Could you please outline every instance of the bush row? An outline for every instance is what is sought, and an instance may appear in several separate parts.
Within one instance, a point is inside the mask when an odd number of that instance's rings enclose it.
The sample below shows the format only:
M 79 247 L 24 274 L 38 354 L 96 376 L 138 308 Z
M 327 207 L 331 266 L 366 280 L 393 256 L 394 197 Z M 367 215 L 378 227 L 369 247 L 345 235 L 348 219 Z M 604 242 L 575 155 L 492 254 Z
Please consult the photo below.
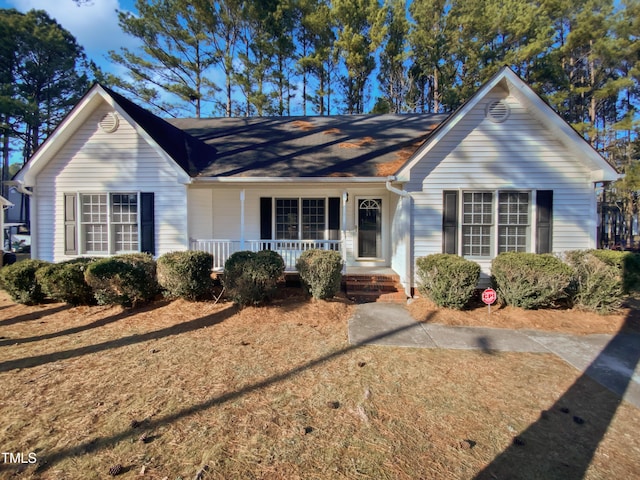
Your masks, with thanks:
M 626 294 L 640 290 L 640 255 L 629 252 L 587 250 L 565 252 L 562 257 L 546 254 L 518 253 L 511 252 L 498 255 L 491 264 L 492 285 L 496 290 L 499 303 L 528 309 L 544 308 L 561 303 L 581 309 L 606 314 L 614 311 L 621 306 Z M 476 263 L 454 255 L 436 254 L 420 258 L 416 261 L 420 293 L 430 299 L 439 306 L 460 309 L 467 305 L 473 296 L 479 278 L 480 268 Z
M 151 300 L 160 292 L 171 298 L 182 297 L 192 300 L 201 298 L 211 292 L 212 280 L 210 276 L 213 259 L 209 253 L 188 251 L 171 253 L 161 256 L 156 263 L 151 255 L 139 253 L 118 255 L 106 258 L 94 258 L 84 257 L 58 263 L 51 263 L 33 259 L 25 260 L 5 267 L 0 270 L 0 286 L 7 291 L 14 301 L 25 304 L 38 304 L 48 298 L 74 305 L 98 304 L 131 306 Z
M 92 304 L 132 306 L 152 299 L 161 291 L 167 298 L 184 298 L 188 300 L 198 300 L 208 298 L 213 293 L 213 281 L 211 277 L 213 258 L 211 254 L 200 251 L 181 251 L 164 254 L 155 261 L 149 254 L 127 254 L 104 258 L 79 258 L 58 263 L 51 263 L 38 260 L 27 260 L 6 266 L 0 270 L 0 284 L 16 302 L 26 304 L 38 304 L 48 298 L 74 305 Z M 285 268 L 284 261 L 278 253 L 271 251 L 234 253 L 225 264 L 224 284 L 228 296 L 239 305 L 258 304 L 272 297 Z M 312 296 L 319 298 L 329 298 L 336 294 L 340 287 L 342 262 L 339 252 L 310 250 L 302 254 L 297 266 L 303 283 Z
M 243 306 L 261 303 L 271 298 L 276 291 L 278 282 L 284 272 L 285 266 L 283 259 L 278 253 L 268 250 L 257 252 L 244 251 L 233 253 L 225 263 L 223 282 L 227 295 L 236 304 Z M 314 298 L 321 299 L 331 298 L 339 291 L 341 282 L 342 260 L 340 252 L 312 249 L 303 252 L 297 262 L 296 267 L 302 283 L 306 289 Z

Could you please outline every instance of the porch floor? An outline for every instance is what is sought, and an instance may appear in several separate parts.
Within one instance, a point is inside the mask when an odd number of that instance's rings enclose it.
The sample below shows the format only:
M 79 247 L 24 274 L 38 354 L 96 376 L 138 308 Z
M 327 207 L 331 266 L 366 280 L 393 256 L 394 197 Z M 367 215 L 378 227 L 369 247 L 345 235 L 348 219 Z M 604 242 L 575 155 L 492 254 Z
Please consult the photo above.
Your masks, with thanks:
M 392 268 L 388 267 L 371 267 L 351 266 L 347 266 L 345 275 L 365 275 L 369 276 L 374 275 L 387 275 L 389 276 L 398 275 Z

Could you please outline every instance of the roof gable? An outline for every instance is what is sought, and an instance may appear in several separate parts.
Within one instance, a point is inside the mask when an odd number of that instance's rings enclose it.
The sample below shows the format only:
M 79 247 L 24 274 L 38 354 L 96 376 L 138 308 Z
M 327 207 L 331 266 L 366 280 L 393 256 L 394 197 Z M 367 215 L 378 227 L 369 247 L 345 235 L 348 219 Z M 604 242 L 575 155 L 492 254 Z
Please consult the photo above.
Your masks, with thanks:
M 212 147 L 176 127 L 169 122 L 149 112 L 123 96 L 106 87 L 102 86 L 103 90 L 126 112 L 133 122 L 142 128 L 158 145 L 165 152 L 187 173 L 191 176 L 195 176 L 201 171 L 215 158 L 216 150 Z
M 69 113 L 14 177 L 18 181 L 24 182 L 26 186 L 33 186 L 37 175 L 66 143 L 90 117 L 94 111 L 106 102 L 120 115 L 129 122 L 140 135 L 155 149 L 159 156 L 175 167 L 179 182 L 189 182 L 189 157 L 177 155 L 174 151 L 166 152 L 161 144 L 166 142 L 157 142 L 156 138 L 163 138 L 161 124 L 166 124 L 168 130 L 173 130 L 177 132 L 179 137 L 189 137 L 170 124 L 137 106 L 120 95 L 96 83 Z M 189 150 L 193 143 L 202 144 L 195 139 L 185 139 L 181 145 L 183 151 L 188 152 L 196 149 Z M 151 130 L 155 135 L 148 133 L 147 129 Z M 143 121 L 143 126 L 137 121 Z
M 451 131 L 486 97 L 495 89 L 504 88 L 526 106 L 530 113 L 549 129 L 552 134 L 573 153 L 585 166 L 591 173 L 591 181 L 613 181 L 620 177 L 617 171 L 576 131 L 566 122 L 518 76 L 510 68 L 505 66 L 480 88 L 477 93 L 457 110 L 444 122 L 433 133 L 425 143 L 406 164 L 399 169 L 396 176 L 401 180 L 408 180 L 412 168 Z

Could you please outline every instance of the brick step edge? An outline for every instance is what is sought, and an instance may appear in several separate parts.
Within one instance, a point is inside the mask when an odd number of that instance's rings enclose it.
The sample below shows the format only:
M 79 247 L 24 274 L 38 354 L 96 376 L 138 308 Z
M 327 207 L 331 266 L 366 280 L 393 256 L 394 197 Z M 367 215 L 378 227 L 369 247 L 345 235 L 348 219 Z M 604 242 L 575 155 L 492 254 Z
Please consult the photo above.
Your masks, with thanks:
M 407 297 L 405 293 L 401 291 L 389 292 L 375 292 L 355 291 L 347 292 L 347 298 L 348 298 L 356 302 L 372 302 L 395 303 L 407 303 Z

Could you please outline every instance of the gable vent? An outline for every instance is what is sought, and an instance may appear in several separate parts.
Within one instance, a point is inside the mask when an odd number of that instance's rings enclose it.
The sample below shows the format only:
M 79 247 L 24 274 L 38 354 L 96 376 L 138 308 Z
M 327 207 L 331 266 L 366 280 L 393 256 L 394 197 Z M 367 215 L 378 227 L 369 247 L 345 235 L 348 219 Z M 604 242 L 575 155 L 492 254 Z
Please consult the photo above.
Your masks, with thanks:
M 486 117 L 493 122 L 498 123 L 504 122 L 508 118 L 510 113 L 510 109 L 508 104 L 502 100 L 497 100 L 491 102 L 487 104 L 486 111 Z
M 115 132 L 118 128 L 119 124 L 119 120 L 117 114 L 114 112 L 108 112 L 103 116 L 99 122 L 99 127 L 106 133 L 111 133 Z

